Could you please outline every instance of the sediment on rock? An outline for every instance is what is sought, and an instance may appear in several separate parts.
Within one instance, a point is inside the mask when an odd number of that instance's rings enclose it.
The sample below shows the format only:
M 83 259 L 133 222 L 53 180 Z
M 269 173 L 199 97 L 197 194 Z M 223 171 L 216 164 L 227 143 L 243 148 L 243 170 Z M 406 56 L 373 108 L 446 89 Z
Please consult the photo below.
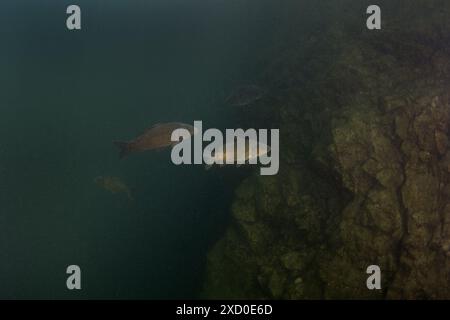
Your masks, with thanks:
M 450 98 L 447 92 L 450 84 L 450 47 L 445 39 L 450 39 L 450 24 L 443 19 L 441 12 L 450 12 L 448 4 L 427 1 L 428 18 L 413 14 L 412 6 L 404 4 L 414 21 L 409 29 L 396 19 L 388 20 L 386 29 L 379 34 L 363 32 L 355 34 L 344 28 L 331 28 L 325 38 L 312 38 L 306 49 L 279 53 L 268 68 L 264 79 L 272 79 L 274 86 L 286 85 L 286 89 L 276 97 L 276 105 L 271 108 L 279 122 L 282 149 L 280 174 L 272 177 L 252 176 L 245 180 L 237 190 L 232 207 L 233 222 L 226 234 L 209 253 L 204 297 L 300 299 L 322 298 L 407 299 L 450 299 L 450 150 L 449 146 Z M 382 291 L 368 290 L 366 286 L 366 267 L 377 264 L 382 270 Z M 308 62 L 293 69 L 290 62 L 297 59 Z M 281 76 L 276 70 L 290 70 Z

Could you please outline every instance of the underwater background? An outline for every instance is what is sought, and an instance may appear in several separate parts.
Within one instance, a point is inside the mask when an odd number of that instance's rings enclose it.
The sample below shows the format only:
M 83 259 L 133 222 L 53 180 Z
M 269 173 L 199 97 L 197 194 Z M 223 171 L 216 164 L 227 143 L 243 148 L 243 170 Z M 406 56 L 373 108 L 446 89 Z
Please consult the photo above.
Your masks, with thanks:
M 450 119 L 450 3 L 443 1 L 378 1 L 383 16 L 382 30 L 368 31 L 366 25 L 368 1 L 256 0 L 97 0 L 59 1 L 3 0 L 0 9 L 0 299 L 169 299 L 194 298 L 323 299 L 435 299 L 450 298 L 450 145 L 448 139 Z M 259 168 L 250 166 L 205 169 L 202 165 L 176 166 L 170 162 L 170 150 L 150 151 L 121 159 L 112 141 L 132 139 L 156 123 L 177 121 L 190 124 L 200 119 L 207 128 L 280 128 L 280 173 L 274 176 L 259 176 Z M 224 101 L 234 89 L 251 83 L 262 87 L 267 94 L 252 105 L 234 108 Z M 82 30 L 69 32 L 66 27 L 66 7 L 72 3 L 81 6 Z M 383 270 L 382 290 L 369 291 L 366 286 L 366 267 L 375 264 Z M 82 269 L 82 291 L 66 289 L 66 268 L 74 263 Z M 96 183 L 98 177 L 114 177 L 132 196 L 112 192 Z

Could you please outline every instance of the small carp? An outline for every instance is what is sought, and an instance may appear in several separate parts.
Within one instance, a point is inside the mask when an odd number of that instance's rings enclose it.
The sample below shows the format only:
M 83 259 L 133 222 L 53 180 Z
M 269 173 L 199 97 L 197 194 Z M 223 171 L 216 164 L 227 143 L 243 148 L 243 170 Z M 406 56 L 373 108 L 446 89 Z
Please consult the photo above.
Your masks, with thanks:
M 264 96 L 264 90 L 258 86 L 254 85 L 243 86 L 238 88 L 226 99 L 226 103 L 232 106 L 242 107 L 247 106 L 255 102 L 260 99 Z
M 133 201 L 133 197 L 132 196 L 131 191 L 129 188 L 120 178 L 116 177 L 106 176 L 107 177 L 101 176 L 94 178 L 94 182 L 100 187 L 114 194 L 121 193 L 122 193 L 126 194 L 129 200 Z

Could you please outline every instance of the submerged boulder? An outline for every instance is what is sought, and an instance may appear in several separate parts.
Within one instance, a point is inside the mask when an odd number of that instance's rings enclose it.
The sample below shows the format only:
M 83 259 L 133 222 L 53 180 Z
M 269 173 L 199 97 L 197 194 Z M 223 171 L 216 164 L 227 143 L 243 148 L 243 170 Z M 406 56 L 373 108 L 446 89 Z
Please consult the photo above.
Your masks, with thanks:
M 253 176 L 245 180 L 237 190 L 232 209 L 234 219 L 227 234 L 209 253 L 208 274 L 222 274 L 214 279 L 207 277 L 205 287 L 212 298 L 223 297 L 216 288 L 233 288 L 237 297 L 252 297 L 294 299 L 322 298 L 333 299 L 450 299 L 450 152 L 449 148 L 450 102 L 448 83 L 450 76 L 450 51 L 441 41 L 450 37 L 450 24 L 437 14 L 442 8 L 420 1 L 413 1 L 425 6 L 428 16 L 414 14 L 414 5 L 403 7 L 417 23 L 406 29 L 404 22 L 392 20 L 387 28 L 378 35 L 363 33 L 356 36 L 346 28 L 330 30 L 326 39 L 309 42 L 310 48 L 278 53 L 265 78 L 292 85 L 278 96 L 274 118 L 280 119 L 282 151 L 280 173 L 270 178 Z M 371 265 L 378 265 L 382 272 L 382 290 L 368 290 L 366 268 Z M 241 289 L 236 285 L 234 272 L 220 272 L 224 268 L 240 271 Z M 309 78 L 309 86 L 300 86 L 302 75 Z M 297 58 L 306 60 L 305 66 L 291 64 Z M 274 73 L 278 70 L 291 70 L 287 73 Z

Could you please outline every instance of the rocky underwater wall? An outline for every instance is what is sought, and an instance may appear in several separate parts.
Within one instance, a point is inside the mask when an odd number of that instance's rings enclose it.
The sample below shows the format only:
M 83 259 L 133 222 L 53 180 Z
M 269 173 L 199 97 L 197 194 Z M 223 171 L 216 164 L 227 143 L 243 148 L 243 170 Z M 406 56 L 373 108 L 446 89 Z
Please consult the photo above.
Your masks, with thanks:
M 338 24 L 328 28 L 326 33 L 314 34 L 298 45 L 286 45 L 274 55 L 262 78 L 265 83 L 278 88 L 276 98 L 261 102 L 279 122 L 281 163 L 279 174 L 272 177 L 255 174 L 243 181 L 237 190 L 231 209 L 233 221 L 223 237 L 209 253 L 203 297 L 210 298 L 340 299 L 353 298 L 376 299 L 450 299 L 450 151 L 449 136 L 450 114 L 450 4 L 442 1 L 407 1 L 392 7 L 380 32 L 355 29 L 353 24 Z M 382 271 L 382 290 L 368 290 L 366 286 L 366 267 L 378 264 Z

